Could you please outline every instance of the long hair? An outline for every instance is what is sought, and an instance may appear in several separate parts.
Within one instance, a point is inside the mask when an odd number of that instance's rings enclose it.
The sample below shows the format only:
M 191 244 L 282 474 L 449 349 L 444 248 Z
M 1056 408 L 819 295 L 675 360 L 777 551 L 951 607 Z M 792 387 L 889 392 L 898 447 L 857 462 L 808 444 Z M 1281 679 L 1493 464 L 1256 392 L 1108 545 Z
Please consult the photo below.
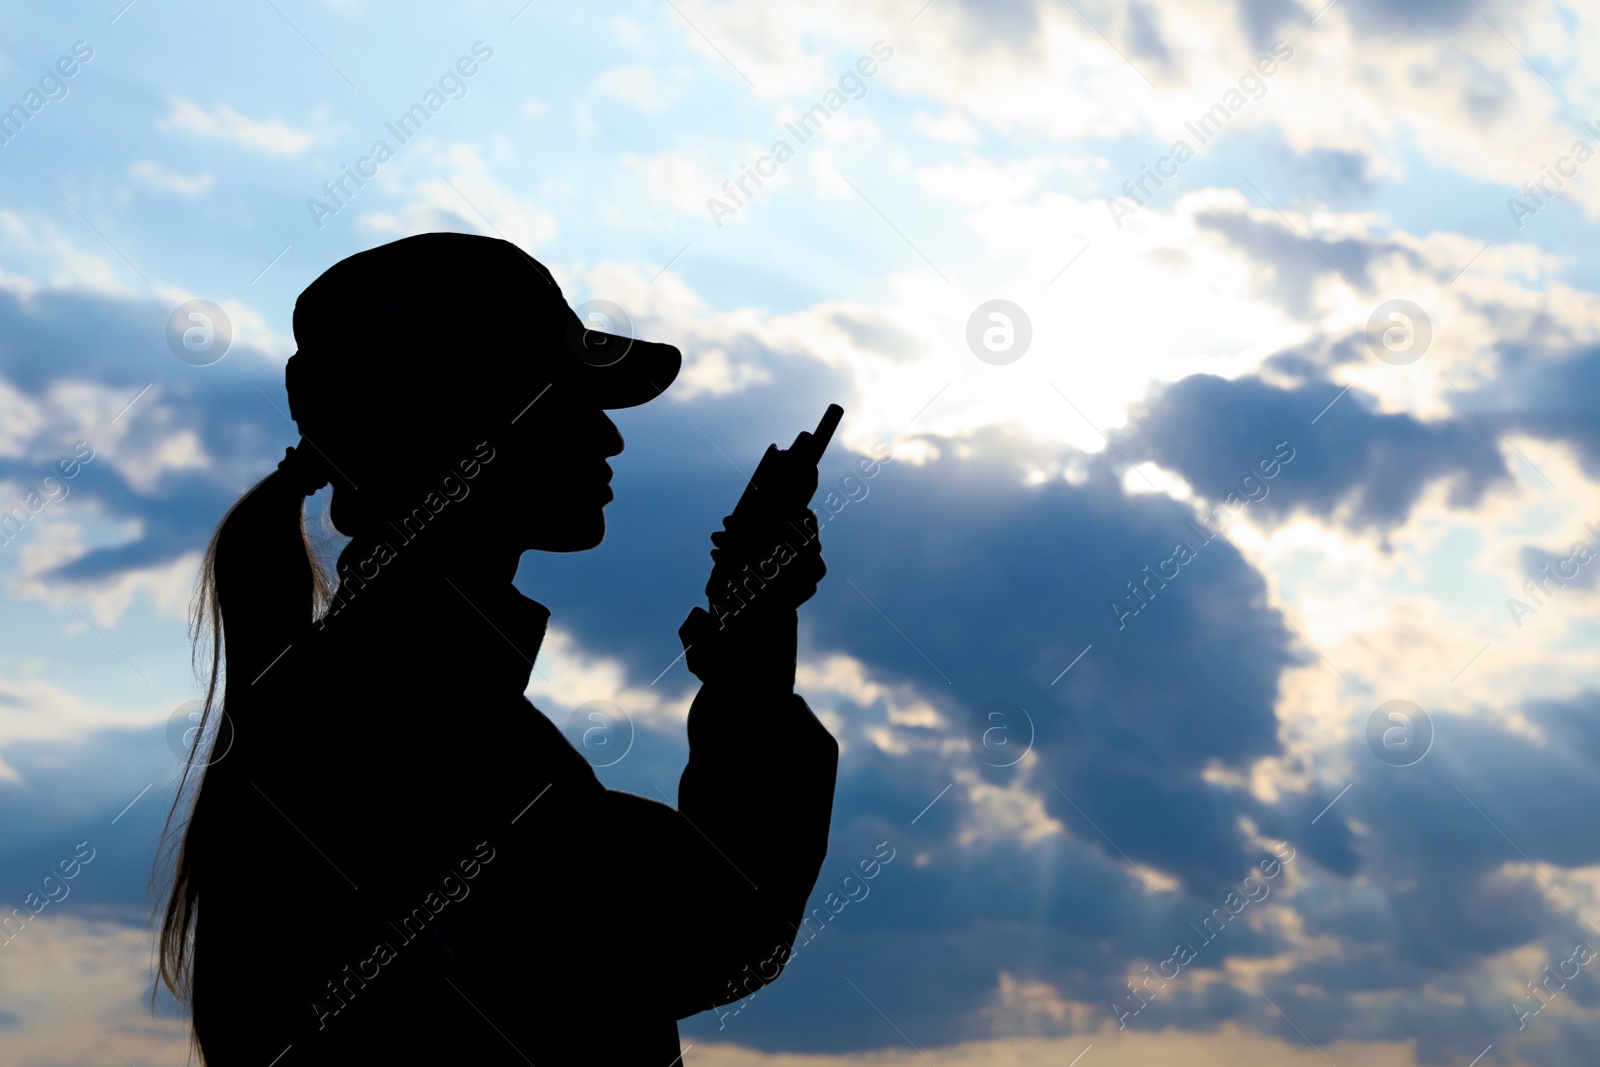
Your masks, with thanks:
M 207 803 L 207 794 L 232 765 L 220 758 L 212 765 L 206 725 L 226 714 L 233 724 L 248 724 L 259 712 L 252 685 L 328 602 L 329 582 L 305 529 L 305 484 L 280 467 L 246 492 L 225 514 L 212 536 L 204 555 L 191 616 L 191 635 L 197 672 L 209 676 L 198 728 L 160 838 L 157 873 L 171 863 L 166 903 L 158 934 L 158 975 L 175 997 L 193 1008 L 195 928 L 210 857 L 221 844 L 218 835 L 224 828 Z M 198 1051 L 199 1019 L 190 1037 Z

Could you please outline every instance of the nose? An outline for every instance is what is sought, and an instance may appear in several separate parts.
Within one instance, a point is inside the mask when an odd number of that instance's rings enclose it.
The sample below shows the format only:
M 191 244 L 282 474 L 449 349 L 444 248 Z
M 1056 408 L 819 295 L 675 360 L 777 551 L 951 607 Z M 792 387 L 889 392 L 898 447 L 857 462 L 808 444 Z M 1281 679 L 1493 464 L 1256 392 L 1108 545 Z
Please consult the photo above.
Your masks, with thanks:
M 602 413 L 601 418 L 603 425 L 601 436 L 603 454 L 607 458 L 621 454 L 624 450 L 625 444 L 619 430 L 609 417 Z

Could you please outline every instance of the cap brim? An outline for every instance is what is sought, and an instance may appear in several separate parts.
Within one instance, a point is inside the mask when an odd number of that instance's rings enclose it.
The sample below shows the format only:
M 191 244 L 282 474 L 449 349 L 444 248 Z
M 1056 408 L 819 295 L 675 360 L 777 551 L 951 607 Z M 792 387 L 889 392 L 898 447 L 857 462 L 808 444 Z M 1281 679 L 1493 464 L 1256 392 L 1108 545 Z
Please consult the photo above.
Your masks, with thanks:
M 586 328 L 574 313 L 570 315 L 567 331 L 567 347 L 573 359 L 567 370 L 572 382 L 605 409 L 626 408 L 643 404 L 662 394 L 680 372 L 682 361 L 680 350 L 670 344 L 646 341 Z

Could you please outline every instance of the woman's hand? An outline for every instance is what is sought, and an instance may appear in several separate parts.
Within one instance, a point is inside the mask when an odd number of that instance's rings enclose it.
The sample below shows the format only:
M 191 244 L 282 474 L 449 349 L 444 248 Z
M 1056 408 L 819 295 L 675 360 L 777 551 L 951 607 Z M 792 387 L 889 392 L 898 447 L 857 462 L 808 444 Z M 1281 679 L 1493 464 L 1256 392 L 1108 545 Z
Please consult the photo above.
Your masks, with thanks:
M 815 517 L 804 509 L 771 524 L 759 535 L 749 530 L 725 527 L 713 535 L 714 582 L 710 588 L 711 612 L 696 607 L 679 631 L 689 669 L 704 681 L 738 680 L 760 688 L 776 687 L 792 691 L 797 647 L 798 607 L 814 595 L 825 571 Z
M 796 609 L 814 595 L 827 568 L 822 559 L 817 520 L 809 509 L 764 520 L 760 531 L 727 528 L 735 517 L 724 517 L 724 528 L 712 534 L 713 584 L 707 591 L 719 620 L 725 621 L 729 614 L 740 614 L 758 604 L 771 610 Z M 723 601 L 724 611 L 717 611 L 718 601 Z

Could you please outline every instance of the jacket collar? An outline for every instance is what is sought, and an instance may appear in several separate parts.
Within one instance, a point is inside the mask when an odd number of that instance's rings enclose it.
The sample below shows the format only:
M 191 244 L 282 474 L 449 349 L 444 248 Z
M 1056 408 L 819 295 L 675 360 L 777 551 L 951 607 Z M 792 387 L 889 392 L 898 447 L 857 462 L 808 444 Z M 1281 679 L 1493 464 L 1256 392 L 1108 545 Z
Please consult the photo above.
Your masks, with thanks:
M 446 599 L 435 635 L 445 644 L 458 646 L 465 642 L 476 661 L 494 668 L 495 676 L 515 680 L 518 693 L 526 689 L 546 632 L 550 611 L 545 605 L 523 594 L 510 584 L 491 594 L 475 591 L 470 596 L 446 577 L 440 591 Z
M 458 674 L 462 684 L 477 689 L 489 687 L 496 691 L 525 691 L 544 638 L 551 611 L 543 604 L 521 593 L 510 583 L 488 589 L 466 587 L 449 575 L 403 566 L 399 558 L 366 581 L 353 580 L 339 592 L 318 627 L 369 647 L 375 658 L 390 661 L 403 670 L 429 670 L 431 665 Z

